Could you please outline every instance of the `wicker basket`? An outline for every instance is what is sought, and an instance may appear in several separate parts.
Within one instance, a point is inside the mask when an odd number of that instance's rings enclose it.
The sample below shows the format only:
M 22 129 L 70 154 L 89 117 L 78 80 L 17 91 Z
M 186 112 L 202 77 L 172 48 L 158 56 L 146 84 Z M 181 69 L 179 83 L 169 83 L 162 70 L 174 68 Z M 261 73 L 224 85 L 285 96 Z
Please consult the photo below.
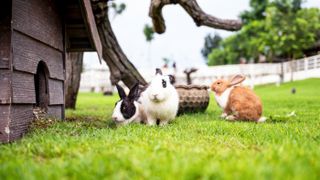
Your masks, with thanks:
M 175 86 L 178 92 L 180 100 L 179 103 L 179 107 L 178 114 L 189 113 L 204 112 L 207 108 L 208 107 L 210 98 L 208 90 L 209 86 L 189 85 L 177 85 Z

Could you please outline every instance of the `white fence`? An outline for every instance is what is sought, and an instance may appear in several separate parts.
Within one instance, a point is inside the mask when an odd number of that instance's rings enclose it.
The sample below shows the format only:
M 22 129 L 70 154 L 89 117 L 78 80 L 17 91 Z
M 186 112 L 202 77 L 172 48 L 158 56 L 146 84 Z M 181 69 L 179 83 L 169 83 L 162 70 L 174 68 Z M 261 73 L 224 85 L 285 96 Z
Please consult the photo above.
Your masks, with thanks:
M 216 79 L 221 78 L 229 78 L 236 74 L 242 74 L 248 77 L 244 84 L 253 87 L 257 85 L 274 83 L 279 84 L 282 82 L 287 82 L 293 80 L 300 80 L 315 77 L 320 78 L 320 55 L 310 57 L 306 58 L 282 63 L 243 64 L 215 66 L 200 68 L 196 73 L 191 74 L 192 84 L 209 85 Z M 81 77 L 80 91 L 93 91 L 98 92 L 107 90 L 112 91 L 113 89 L 109 80 L 109 76 L 110 74 L 107 68 L 101 68 L 97 69 L 91 69 L 84 72 Z M 175 73 L 177 84 L 186 84 L 186 76 L 181 70 Z M 154 74 L 154 70 L 139 70 L 148 82 Z
M 80 88 L 78 89 L 82 92 L 97 92 L 112 91 L 114 90 L 109 79 L 110 73 L 108 69 L 105 67 L 101 66 L 98 68 L 86 69 L 81 75 Z
M 243 83 L 252 87 L 255 85 L 267 84 L 274 83 L 279 84 L 282 82 L 287 82 L 293 80 L 300 80 L 315 77 L 320 77 L 320 55 L 317 55 L 306 58 L 287 62 L 281 63 L 271 63 L 249 64 L 226 65 L 218 66 L 213 66 L 209 67 L 200 69 L 195 73 L 191 75 L 193 84 L 201 84 L 210 85 L 215 79 L 222 78 L 230 78 L 236 74 L 241 74 L 245 75 L 248 79 Z M 178 83 L 186 83 L 186 75 L 181 73 L 177 73 L 177 79 Z

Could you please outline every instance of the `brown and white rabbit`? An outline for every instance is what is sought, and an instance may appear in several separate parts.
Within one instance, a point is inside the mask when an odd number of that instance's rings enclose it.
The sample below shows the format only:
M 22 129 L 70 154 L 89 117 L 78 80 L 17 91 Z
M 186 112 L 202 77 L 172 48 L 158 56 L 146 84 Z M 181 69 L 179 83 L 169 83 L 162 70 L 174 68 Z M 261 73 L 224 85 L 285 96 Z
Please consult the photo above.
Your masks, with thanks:
M 217 79 L 213 84 L 212 82 L 211 89 L 214 93 L 215 98 L 217 103 L 223 110 L 222 118 L 226 118 L 228 120 L 246 120 L 259 122 L 263 122 L 267 119 L 264 117 L 262 117 L 262 104 L 260 98 L 250 89 L 246 87 L 240 86 L 236 86 L 245 80 L 245 77 L 241 75 L 236 75 L 230 80 Z

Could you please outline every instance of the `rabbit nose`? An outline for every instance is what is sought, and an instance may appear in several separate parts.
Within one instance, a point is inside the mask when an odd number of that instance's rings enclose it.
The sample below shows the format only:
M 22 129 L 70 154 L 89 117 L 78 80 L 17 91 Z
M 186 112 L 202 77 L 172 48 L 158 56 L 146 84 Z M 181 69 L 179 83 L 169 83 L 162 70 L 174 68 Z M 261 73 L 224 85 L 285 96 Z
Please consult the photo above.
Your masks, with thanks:
M 117 117 L 113 117 L 111 118 L 115 121 L 117 121 L 118 118 Z
M 153 94 L 153 97 L 156 98 L 157 98 L 158 94 Z

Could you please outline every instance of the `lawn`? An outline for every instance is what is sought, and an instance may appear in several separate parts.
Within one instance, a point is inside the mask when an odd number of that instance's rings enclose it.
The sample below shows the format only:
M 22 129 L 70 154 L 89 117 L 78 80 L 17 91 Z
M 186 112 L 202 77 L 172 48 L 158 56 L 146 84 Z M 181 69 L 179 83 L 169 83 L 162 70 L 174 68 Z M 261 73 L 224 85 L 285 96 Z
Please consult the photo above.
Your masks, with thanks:
M 233 123 L 218 119 L 221 112 L 216 105 L 213 98 L 208 109 L 205 113 L 184 115 L 177 118 L 173 123 L 163 127 L 149 127 L 137 124 L 116 128 L 110 122 L 111 113 L 117 96 L 109 97 L 98 94 L 80 93 L 76 111 L 68 110 L 66 114 L 67 120 L 39 125 L 34 125 L 31 131 L 21 140 L 10 144 L 0 145 L 0 179 L 226 179 L 320 179 L 320 79 L 310 79 L 285 84 L 278 87 L 272 85 L 256 87 L 255 91 L 261 96 L 264 106 L 264 115 L 269 118 L 266 123 L 237 122 Z M 296 87 L 297 93 L 291 94 L 291 87 Z M 297 116 L 287 116 L 291 113 Z

